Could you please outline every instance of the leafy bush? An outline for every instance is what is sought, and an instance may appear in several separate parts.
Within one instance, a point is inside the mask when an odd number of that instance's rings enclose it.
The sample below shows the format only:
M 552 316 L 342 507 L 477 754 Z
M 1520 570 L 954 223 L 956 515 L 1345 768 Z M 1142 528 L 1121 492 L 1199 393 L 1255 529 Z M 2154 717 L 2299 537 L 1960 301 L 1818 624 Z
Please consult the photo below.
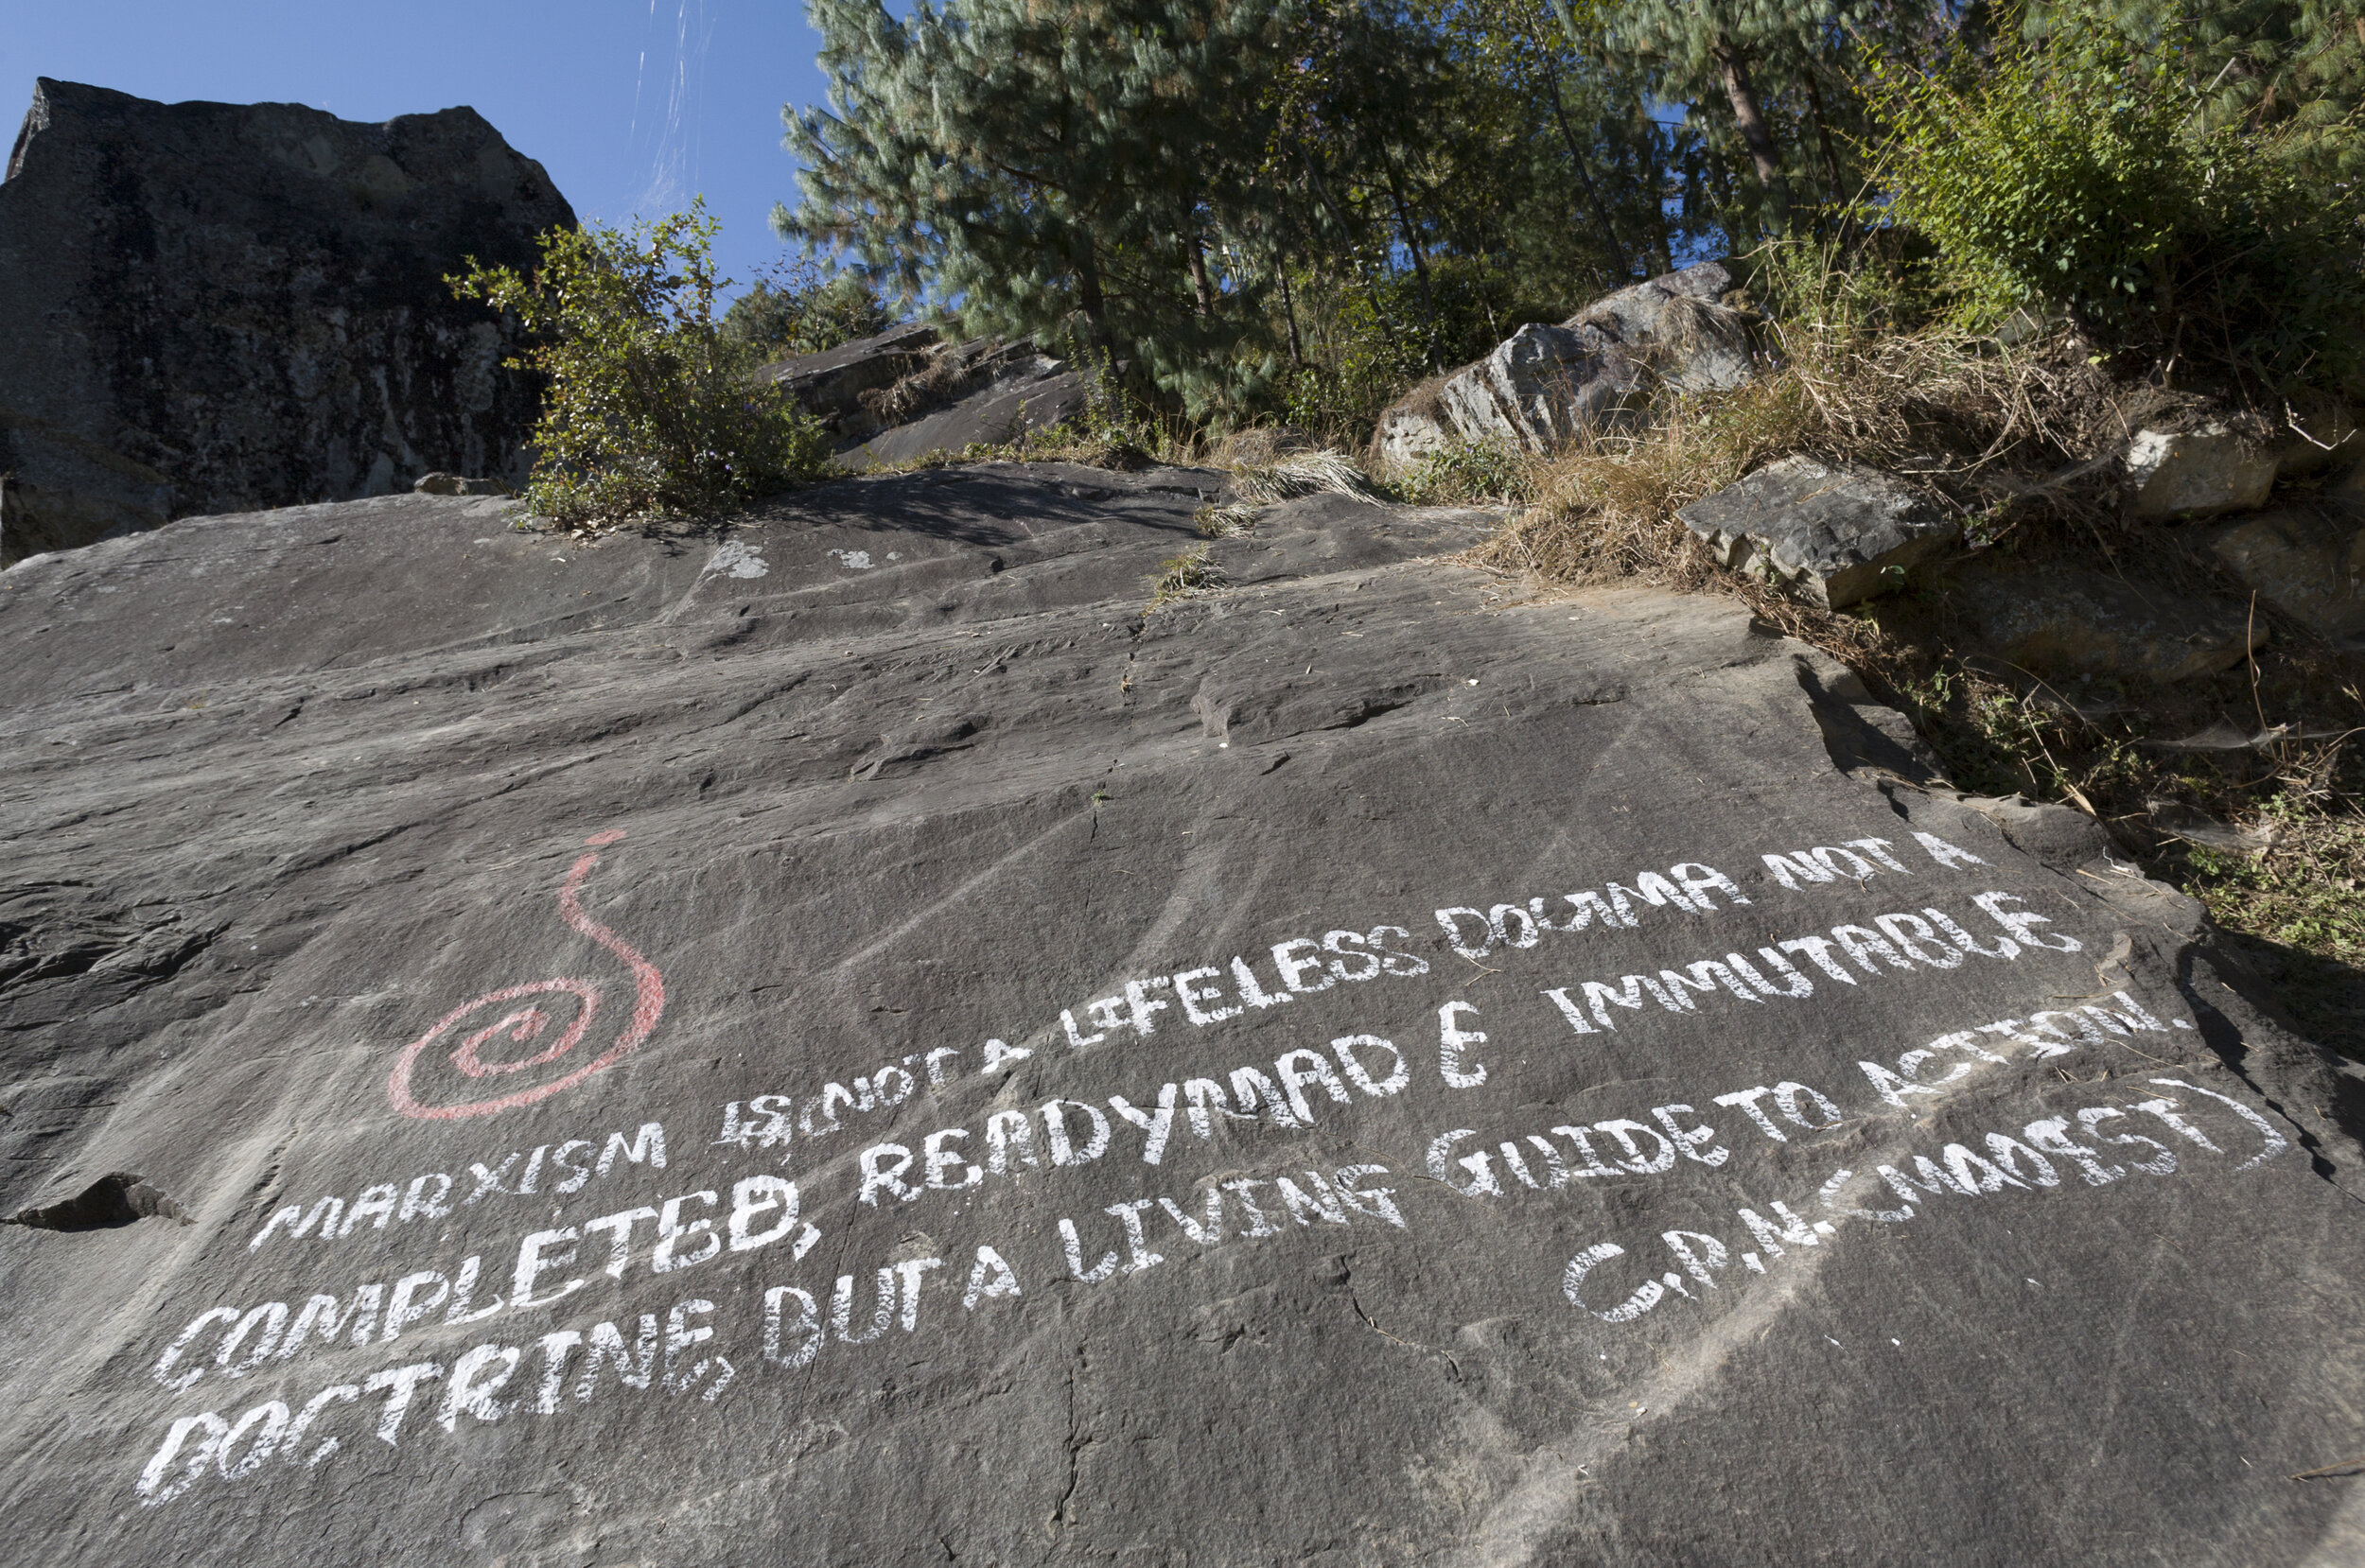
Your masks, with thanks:
M 1536 461 L 1498 441 L 1470 442 L 1456 441 L 1425 455 L 1403 484 L 1410 498 L 1418 503 L 1431 504 L 1471 500 L 1524 502 L 1533 498 Z
M 798 258 L 770 268 L 723 314 L 722 332 L 766 359 L 820 352 L 885 331 L 892 322 L 891 315 L 861 274 L 829 270 L 810 258 Z
M 536 460 L 525 497 L 532 512 L 567 524 L 612 524 L 639 515 L 679 514 L 729 507 L 818 472 L 830 450 L 826 435 L 781 392 L 749 378 L 758 355 L 715 321 L 711 240 L 717 227 L 697 202 L 691 210 L 621 231 L 595 223 L 579 230 L 553 229 L 537 239 L 542 260 L 530 278 L 468 259 L 468 273 L 446 279 L 456 294 L 513 313 L 537 340 L 513 366 L 539 371 L 548 379 L 543 408 L 533 437 Z
M 1916 77 L 1874 67 L 1881 109 L 1895 129 L 1888 216 L 1935 240 L 1966 326 L 1989 327 L 2023 306 L 2062 309 L 2097 341 L 2274 385 L 2301 379 L 2338 388 L 2356 381 L 2365 293 L 2357 260 L 2361 202 L 2351 187 L 2308 180 L 2283 136 L 2237 122 L 2206 127 L 2200 90 L 2173 39 L 2139 50 L 2097 14 L 2054 29 L 2049 43 L 2003 44 L 1991 64 Z

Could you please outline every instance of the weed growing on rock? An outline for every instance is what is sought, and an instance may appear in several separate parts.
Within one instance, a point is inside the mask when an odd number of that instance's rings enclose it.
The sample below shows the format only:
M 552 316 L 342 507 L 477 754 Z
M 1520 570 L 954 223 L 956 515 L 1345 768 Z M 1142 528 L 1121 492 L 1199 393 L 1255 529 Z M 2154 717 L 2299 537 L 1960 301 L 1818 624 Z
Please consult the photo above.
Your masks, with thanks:
M 2310 1037 L 2365 1060 L 2365 819 L 2351 811 L 2327 816 L 2279 803 L 2261 814 L 2276 833 L 2269 846 L 2254 856 L 2192 847 L 2177 879 L 2185 892 L 2200 900 L 2221 926 L 2236 933 L 2236 947 L 2262 974 Z
M 1523 455 L 1499 442 L 1454 442 L 1425 456 L 1404 480 L 1405 493 L 1416 503 L 1428 504 L 1477 501 L 1524 502 L 1533 498 L 1534 467 Z
M 1150 581 L 1152 593 L 1146 611 L 1152 612 L 1168 604 L 1194 597 L 1222 585 L 1222 574 L 1210 558 L 1210 548 L 1202 544 L 1160 563 L 1159 573 Z
M 539 238 L 542 261 L 530 275 L 471 262 L 467 274 L 447 279 L 456 294 L 516 315 L 536 341 L 514 365 L 540 372 L 548 380 L 544 405 L 532 440 L 537 456 L 525 498 L 531 513 L 564 525 L 605 527 L 637 517 L 689 514 L 732 507 L 821 472 L 830 449 L 825 432 L 777 389 L 751 382 L 757 345 L 724 329 L 713 309 L 718 287 L 710 251 L 716 225 L 696 202 L 690 211 L 622 231 L 595 223 L 579 230 L 554 229 Z

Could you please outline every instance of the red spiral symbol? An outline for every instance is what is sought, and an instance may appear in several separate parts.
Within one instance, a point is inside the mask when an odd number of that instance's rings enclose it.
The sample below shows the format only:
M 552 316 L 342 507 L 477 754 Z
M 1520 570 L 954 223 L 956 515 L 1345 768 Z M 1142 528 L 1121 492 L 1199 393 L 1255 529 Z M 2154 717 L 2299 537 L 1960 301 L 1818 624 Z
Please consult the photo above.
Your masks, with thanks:
M 547 1099 L 612 1065 L 639 1046 L 653 1030 L 664 1008 L 664 985 L 658 970 L 619 935 L 585 914 L 580 899 L 582 886 L 602 857 L 595 852 L 578 858 L 559 892 L 559 912 L 569 927 L 614 953 L 633 972 L 637 1004 L 625 1029 L 603 1054 L 555 1080 L 500 1097 L 448 1106 L 424 1106 L 412 1094 L 411 1078 L 418 1057 L 468 1017 L 492 1007 L 559 993 L 573 996 L 579 1010 L 555 1040 L 534 1054 L 512 1060 L 484 1060 L 483 1053 L 504 1039 L 513 1046 L 536 1042 L 552 1023 L 551 1016 L 538 1002 L 510 1007 L 499 1019 L 470 1033 L 450 1052 L 449 1062 L 470 1078 L 493 1077 L 552 1063 L 569 1054 L 582 1041 L 600 1009 L 600 986 L 581 978 L 556 978 L 512 985 L 475 998 L 451 1010 L 400 1054 L 388 1080 L 389 1100 L 400 1114 L 422 1119 L 454 1119 L 491 1114 Z M 585 841 L 596 848 L 622 840 L 622 830 L 607 830 Z

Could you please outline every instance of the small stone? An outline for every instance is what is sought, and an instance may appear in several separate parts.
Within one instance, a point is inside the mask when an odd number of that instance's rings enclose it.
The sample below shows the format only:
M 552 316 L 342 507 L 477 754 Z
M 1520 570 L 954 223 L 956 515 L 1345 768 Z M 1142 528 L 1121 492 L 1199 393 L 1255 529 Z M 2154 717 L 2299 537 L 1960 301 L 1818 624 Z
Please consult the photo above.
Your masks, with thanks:
M 2213 424 L 2192 432 L 2178 433 L 2146 429 L 2134 436 L 2126 460 L 2127 477 L 2132 489 L 2131 511 L 2140 519 L 2254 510 L 2266 502 L 2279 470 L 2276 456 L 2250 444 L 2225 426 Z
M 463 493 L 462 487 L 464 481 L 454 476 L 444 472 L 431 472 L 421 477 L 412 486 L 413 492 L 419 494 L 444 496 L 456 496 Z
M 1806 457 L 1792 457 L 1761 468 L 1736 484 L 1680 510 L 1676 515 L 1708 546 L 1722 566 L 1790 585 L 1812 602 L 1836 610 L 1901 584 L 1906 571 L 1959 536 L 1959 523 L 1941 514 L 1928 498 L 1889 475 L 1859 468 L 1833 469 Z

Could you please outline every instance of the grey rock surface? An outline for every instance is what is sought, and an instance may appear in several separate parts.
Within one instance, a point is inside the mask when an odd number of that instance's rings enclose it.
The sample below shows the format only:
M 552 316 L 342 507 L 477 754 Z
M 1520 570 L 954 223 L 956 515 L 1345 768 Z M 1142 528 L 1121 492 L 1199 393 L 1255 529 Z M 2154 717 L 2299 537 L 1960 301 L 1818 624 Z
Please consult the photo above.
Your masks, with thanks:
M 430 470 L 493 475 L 515 471 L 537 405 L 534 386 L 500 365 L 514 344 L 483 305 L 455 301 L 443 280 L 472 254 L 488 264 L 531 265 L 534 234 L 575 219 L 544 171 L 468 108 L 359 125 L 301 105 L 159 104 L 99 88 L 41 78 L 0 188 L 0 467 L 17 477 L 0 510 L 0 563 L 195 514 L 391 493 Z
M 1515 450 L 1549 451 L 1613 420 L 1636 395 L 1663 381 L 1690 392 L 1730 390 L 1753 375 L 1745 318 L 1721 303 L 1735 286 L 1722 263 L 1706 262 L 1610 294 L 1559 325 L 1525 324 L 1481 359 L 1415 390 L 1379 416 L 1373 446 L 1383 459 L 1407 466 L 1456 442 L 1494 443 Z
M 1767 465 L 1676 514 L 1708 546 L 1721 565 L 1790 585 L 1812 602 L 1831 609 L 1843 608 L 1901 584 L 1903 574 L 1960 537 L 1960 524 L 1941 512 L 1929 497 L 1890 475 L 1857 467 L 1831 468 L 1810 458 L 1796 455 Z
M 2254 445 L 2227 427 L 2213 424 L 2191 431 L 2141 430 L 2132 438 L 2125 462 L 2129 511 L 2139 518 L 2154 519 L 2254 510 L 2267 503 L 2281 464 L 2275 450 Z
M 844 480 L 714 528 L 566 542 L 509 531 L 498 499 L 409 496 L 188 522 L 0 572 L 0 1212 L 96 1217 L 78 1228 L 0 1226 L 0 1422 L 11 1557 L 49 1564 L 1061 1564 L 2353 1563 L 2365 1541 L 2356 1482 L 2285 1479 L 2365 1451 L 2356 1076 L 2274 1024 L 2186 899 L 2126 868 L 2082 817 L 1930 786 L 1911 731 L 1832 664 L 1724 601 L 1629 590 L 1542 595 L 1445 560 L 1476 521 L 1308 497 L 1218 545 L 1244 585 L 1142 613 L 1220 474 L 993 465 Z
M 2039 674 L 2093 676 L 2149 682 L 2178 682 L 2230 669 L 2269 639 L 2269 630 L 2242 605 L 2228 601 L 2197 599 L 2097 572 L 2076 569 L 1982 568 L 1962 572 L 1952 585 L 1987 645 L 2013 664 Z
M 1619 345 L 1629 358 L 1687 392 L 1728 391 L 1746 383 L 1756 375 L 1744 317 L 1726 304 L 1737 283 L 1722 261 L 1707 261 L 1611 293 L 1563 323 L 1572 329 L 1593 328 Z
M 2351 509 L 2336 505 L 2322 508 L 2292 508 L 2269 513 L 2220 529 L 2210 540 L 2210 549 L 2227 566 L 2266 600 L 2336 643 L 2352 647 L 2365 642 L 2365 526 Z

